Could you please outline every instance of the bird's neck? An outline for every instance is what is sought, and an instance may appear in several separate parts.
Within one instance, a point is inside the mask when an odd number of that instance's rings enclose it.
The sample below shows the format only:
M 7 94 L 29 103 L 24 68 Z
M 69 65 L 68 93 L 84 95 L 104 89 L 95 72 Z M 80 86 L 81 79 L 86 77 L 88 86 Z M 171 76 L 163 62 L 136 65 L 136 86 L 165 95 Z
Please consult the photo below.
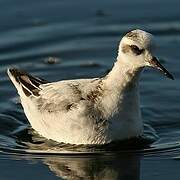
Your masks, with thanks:
M 111 121 L 112 126 L 117 126 L 117 132 L 111 133 L 113 134 L 111 135 L 117 137 L 117 134 L 115 134 L 119 132 L 123 133 L 121 134 L 123 138 L 127 138 L 137 136 L 141 134 L 143 130 L 143 125 L 141 116 L 139 96 L 139 79 L 142 68 L 136 68 L 125 63 L 125 62 L 118 60 L 114 65 L 114 66 L 111 71 L 106 77 L 104 81 L 105 87 L 107 90 L 108 94 L 106 97 L 104 105 L 105 108 L 107 113 L 106 116 L 111 116 Z
M 107 87 L 111 87 L 114 89 L 120 90 L 121 91 L 126 89 L 127 91 L 127 87 L 130 90 L 138 90 L 139 80 L 141 72 L 143 68 L 134 66 L 130 64 L 127 64 L 126 61 L 124 61 L 118 58 L 118 59 L 115 63 L 112 69 L 106 77 L 106 81 Z
M 139 80 L 142 69 L 143 68 L 137 68 L 133 66 L 126 64 L 127 63 L 118 59 L 111 71 L 106 77 L 104 81 L 105 88 L 106 88 L 109 95 L 107 98 L 108 104 L 109 102 L 109 106 L 108 108 L 112 107 L 112 110 L 110 110 L 112 113 L 116 111 L 117 112 L 118 111 L 120 115 L 124 116 L 124 113 L 131 111 L 128 116 L 135 116 L 133 117 L 129 117 L 129 119 L 135 119 L 133 120 L 140 118 L 141 116 L 139 105 Z

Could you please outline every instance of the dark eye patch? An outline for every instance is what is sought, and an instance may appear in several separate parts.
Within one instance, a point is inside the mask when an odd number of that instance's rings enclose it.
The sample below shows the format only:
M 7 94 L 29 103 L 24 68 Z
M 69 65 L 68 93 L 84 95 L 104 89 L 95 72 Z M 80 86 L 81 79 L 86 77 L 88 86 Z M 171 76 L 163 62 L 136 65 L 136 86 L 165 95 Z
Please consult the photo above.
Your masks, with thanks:
M 135 45 L 130 45 L 130 47 L 133 53 L 137 55 L 140 55 L 144 50 L 145 49 L 140 49 Z

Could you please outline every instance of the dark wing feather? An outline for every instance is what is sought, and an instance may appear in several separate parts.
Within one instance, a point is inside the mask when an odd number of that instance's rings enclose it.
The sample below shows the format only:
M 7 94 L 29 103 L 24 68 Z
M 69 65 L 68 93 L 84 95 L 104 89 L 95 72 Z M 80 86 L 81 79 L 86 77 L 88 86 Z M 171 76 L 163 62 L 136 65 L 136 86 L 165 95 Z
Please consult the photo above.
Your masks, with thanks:
M 16 81 L 18 83 L 22 86 L 23 91 L 27 97 L 28 96 L 32 95 L 39 96 L 39 92 L 40 90 L 39 86 L 42 84 L 45 84 L 49 82 L 45 80 L 37 77 L 33 77 L 33 76 L 21 70 L 15 68 L 9 69 L 9 71 Z

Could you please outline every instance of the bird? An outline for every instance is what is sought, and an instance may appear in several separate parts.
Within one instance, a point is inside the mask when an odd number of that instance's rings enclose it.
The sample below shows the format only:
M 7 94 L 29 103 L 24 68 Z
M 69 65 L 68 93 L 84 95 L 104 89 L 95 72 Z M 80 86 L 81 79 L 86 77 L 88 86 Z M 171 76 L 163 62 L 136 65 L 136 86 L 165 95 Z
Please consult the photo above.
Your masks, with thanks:
M 49 82 L 43 79 L 31 75 L 19 69 L 12 67 L 8 68 L 7 72 L 10 79 L 16 88 L 19 95 L 24 112 L 31 125 L 34 130 L 47 139 L 70 144 L 93 144 L 97 145 L 106 144 L 117 141 L 126 140 L 143 135 L 143 123 L 140 106 L 139 81 L 141 73 L 145 67 L 152 67 L 160 71 L 169 78 L 173 80 L 175 78 L 165 68 L 153 54 L 153 48 L 155 44 L 154 37 L 151 33 L 138 29 L 130 31 L 124 35 L 120 41 L 118 48 L 118 54 L 115 62 L 110 71 L 102 77 L 95 78 L 68 80 L 63 80 L 55 82 Z

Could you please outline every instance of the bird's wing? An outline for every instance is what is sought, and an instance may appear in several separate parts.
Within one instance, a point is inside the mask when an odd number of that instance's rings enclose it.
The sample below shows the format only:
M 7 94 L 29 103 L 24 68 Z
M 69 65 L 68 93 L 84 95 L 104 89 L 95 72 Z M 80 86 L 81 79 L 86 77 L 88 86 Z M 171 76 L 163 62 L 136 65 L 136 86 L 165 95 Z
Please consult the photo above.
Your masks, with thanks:
M 54 111 L 68 111 L 73 109 L 77 109 L 79 105 L 80 101 L 84 101 L 85 100 L 83 97 L 82 91 L 79 89 L 79 85 L 76 83 L 72 81 L 62 81 L 58 82 L 41 85 L 40 87 L 41 89 L 39 92 L 38 104 L 40 110 L 45 111 L 51 112 Z
M 84 103 L 84 104 L 88 102 L 94 103 L 97 98 L 98 93 L 97 88 L 99 88 L 99 79 L 89 79 L 73 80 L 69 80 L 50 83 L 42 79 L 35 77 L 24 72 L 16 69 L 10 69 L 9 68 L 8 73 L 12 81 L 16 87 L 21 97 L 24 96 L 28 98 L 33 100 L 37 106 L 38 109 L 43 112 L 48 111 L 48 112 L 63 111 L 67 111 L 71 110 L 76 109 L 78 108 L 80 103 Z

